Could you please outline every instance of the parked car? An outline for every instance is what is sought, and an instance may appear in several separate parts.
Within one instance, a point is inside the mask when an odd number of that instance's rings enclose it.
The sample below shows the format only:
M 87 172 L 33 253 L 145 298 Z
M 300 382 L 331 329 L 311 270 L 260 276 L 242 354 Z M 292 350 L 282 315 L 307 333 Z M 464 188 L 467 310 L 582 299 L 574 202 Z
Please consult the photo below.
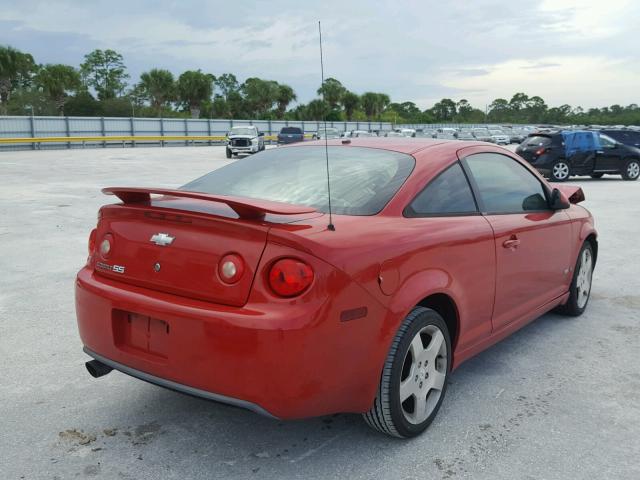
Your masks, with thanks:
M 354 130 L 351 135 L 351 137 L 377 137 L 377 134 L 376 134 L 372 132 L 361 130 Z
M 473 134 L 470 130 L 462 130 L 457 134 L 457 138 L 458 140 L 471 141 L 476 140 L 476 139 Z
M 491 142 L 500 145 L 506 145 L 510 144 L 510 136 L 504 133 L 502 130 L 495 129 L 493 130 L 489 130 L 489 134 L 491 135 Z
M 616 141 L 628 146 L 640 148 L 640 131 L 629 129 L 603 129 L 599 131 Z
M 523 142 L 526 137 L 527 137 L 529 132 L 522 129 L 518 129 L 514 128 L 509 132 L 509 139 L 510 143 L 512 143 L 519 144 Z
M 444 132 L 436 132 L 434 139 L 435 138 L 440 139 L 451 140 L 455 140 L 456 136 L 450 131 L 446 131 Z
M 140 379 L 195 396 L 246 408 L 273 418 L 290 419 L 359 411 L 371 427 L 398 438 L 419 435 L 434 419 L 444 399 L 451 372 L 468 359 L 551 309 L 570 315 L 581 315 L 587 308 L 598 247 L 592 214 L 577 204 L 585 198 L 580 187 L 550 185 L 520 157 L 496 145 L 412 140 L 354 138 L 347 144 L 331 139 L 328 150 L 304 143 L 268 150 L 226 165 L 175 190 L 156 188 L 104 188 L 103 193 L 116 195 L 121 202 L 101 207 L 96 228 L 89 235 L 89 255 L 75 282 L 77 320 L 90 374 L 99 378 L 114 369 Z M 327 196 L 326 152 L 331 160 L 331 201 Z M 128 385 L 119 381 L 109 388 L 115 394 Z M 133 398 L 122 409 L 132 408 Z
M 450 135 L 454 137 L 455 137 L 458 131 L 456 128 L 448 127 L 440 127 L 435 130 L 435 134 L 437 135 L 438 133 Z
M 416 133 L 416 129 L 404 128 L 400 130 L 400 132 L 401 134 L 406 137 L 415 137 Z
M 413 136 L 416 138 L 433 138 L 434 136 L 434 131 L 429 130 L 425 130 L 423 131 L 416 131 L 415 135 Z
M 567 180 L 571 175 L 589 175 L 595 178 L 599 178 L 606 174 L 619 174 L 626 180 L 637 180 L 640 175 L 640 149 L 622 144 L 599 132 L 589 131 L 562 131 L 553 133 L 538 133 L 532 134 L 516 149 L 516 153 L 520 155 L 539 171 L 552 180 L 560 182 Z
M 488 129 L 476 128 L 477 129 L 472 129 L 472 132 L 474 136 L 478 141 L 491 142 L 492 142 L 492 137 Z
M 384 134 L 385 137 L 400 137 L 404 138 L 406 136 L 401 133 L 396 131 L 389 131 Z
M 298 127 L 283 127 L 280 131 L 277 136 L 277 144 L 286 144 L 300 142 L 304 141 L 304 133 L 302 129 Z
M 226 158 L 231 158 L 240 154 L 249 154 L 264 150 L 265 149 L 264 138 L 264 133 L 258 131 L 255 126 L 246 125 L 234 127 L 228 132 L 227 137 Z
M 316 139 L 325 139 L 323 138 L 331 139 L 340 138 L 341 136 L 341 132 L 337 130 L 338 129 L 331 127 L 327 127 L 325 130 L 322 126 L 317 132 L 315 136 Z

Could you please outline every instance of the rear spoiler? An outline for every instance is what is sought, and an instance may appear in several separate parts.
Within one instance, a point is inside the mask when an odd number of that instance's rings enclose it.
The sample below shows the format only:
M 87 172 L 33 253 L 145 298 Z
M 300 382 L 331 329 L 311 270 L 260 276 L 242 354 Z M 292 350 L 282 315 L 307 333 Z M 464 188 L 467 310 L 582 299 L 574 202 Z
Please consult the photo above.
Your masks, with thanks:
M 293 205 L 281 202 L 211 194 L 170 189 L 148 188 L 109 187 L 102 189 L 102 193 L 118 197 L 124 204 L 149 203 L 152 194 L 217 202 L 226 204 L 237 213 L 240 218 L 247 219 L 263 219 L 265 214 L 292 215 L 310 213 L 317 211 L 312 207 Z
M 583 191 L 580 186 L 553 183 L 553 186 L 562 192 L 566 197 L 570 203 L 575 204 L 579 203 L 585 200 L 585 196 Z

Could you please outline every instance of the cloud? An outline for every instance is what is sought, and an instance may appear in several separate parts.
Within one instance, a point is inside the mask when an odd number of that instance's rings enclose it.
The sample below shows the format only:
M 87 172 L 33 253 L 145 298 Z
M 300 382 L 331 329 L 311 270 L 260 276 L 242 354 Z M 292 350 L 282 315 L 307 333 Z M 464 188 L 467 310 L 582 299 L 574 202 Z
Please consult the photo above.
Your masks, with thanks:
M 95 48 L 112 48 L 123 54 L 133 81 L 149 67 L 167 68 L 177 75 L 186 69 L 199 69 L 216 74 L 233 71 L 241 80 L 254 75 L 291 84 L 303 102 L 313 98 L 319 83 L 317 20 L 322 19 L 326 76 L 336 77 L 355 92 L 378 91 L 388 92 L 394 101 L 412 100 L 425 108 L 442 97 L 465 98 L 479 106 L 520 91 L 540 95 L 551 104 L 569 102 L 586 106 L 601 105 L 607 102 L 625 104 L 638 102 L 636 91 L 628 87 L 629 79 L 636 75 L 637 51 L 636 21 L 640 16 L 640 3 L 630 0 L 589 1 L 567 0 L 532 0 L 526 3 L 491 0 L 477 0 L 472 3 L 407 0 L 349 1 L 326 0 L 309 6 L 286 0 L 229 2 L 201 0 L 156 3 L 152 1 L 95 0 L 90 2 L 29 0 L 0 0 L 0 42 L 34 53 L 37 62 L 79 64 L 86 53 Z

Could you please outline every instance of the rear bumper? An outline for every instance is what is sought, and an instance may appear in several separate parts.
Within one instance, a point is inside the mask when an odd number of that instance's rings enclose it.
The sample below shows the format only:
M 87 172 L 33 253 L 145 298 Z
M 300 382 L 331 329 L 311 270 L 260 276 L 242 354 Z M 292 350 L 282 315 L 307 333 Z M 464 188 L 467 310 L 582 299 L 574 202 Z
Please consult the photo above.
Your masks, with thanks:
M 178 296 L 126 284 L 94 274 L 91 268 L 85 267 L 78 274 L 76 282 L 76 309 L 79 333 L 86 352 L 98 360 L 136 378 L 193 395 L 246 408 L 266 415 L 283 419 L 303 418 L 342 412 L 360 413 L 368 410 L 374 399 L 389 342 L 379 334 L 390 313 L 349 279 L 334 270 L 331 279 L 337 293 L 327 296 L 320 285 L 305 302 L 281 301 L 261 301 L 258 294 L 243 307 L 232 307 Z M 161 345 L 162 354 L 136 348 L 123 341 L 122 329 L 128 318 L 122 311 L 159 320 L 166 324 L 167 338 L 148 342 Z M 340 321 L 341 311 L 362 305 L 368 305 L 367 318 L 345 322 Z M 316 265 L 317 278 L 331 274 Z M 150 329 L 148 335 L 158 334 Z
M 193 396 L 226 404 L 241 408 L 247 409 L 270 418 L 278 419 L 257 404 L 242 400 L 210 392 L 185 385 L 162 378 L 137 370 L 104 357 L 92 351 L 88 347 L 83 347 L 84 352 L 91 357 L 114 369 L 138 379 L 166 388 Z

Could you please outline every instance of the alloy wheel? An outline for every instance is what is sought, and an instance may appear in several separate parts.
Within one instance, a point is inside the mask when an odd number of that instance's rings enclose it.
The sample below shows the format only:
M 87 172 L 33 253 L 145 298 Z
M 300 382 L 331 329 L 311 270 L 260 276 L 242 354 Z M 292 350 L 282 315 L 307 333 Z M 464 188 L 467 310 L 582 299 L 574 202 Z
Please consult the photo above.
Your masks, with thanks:
M 584 308 L 589 298 L 592 280 L 593 264 L 591 249 L 585 248 L 582 253 L 578 275 L 576 280 L 577 296 L 577 304 L 580 309 Z
M 428 325 L 423 328 L 415 335 L 405 356 L 400 383 L 400 401 L 405 419 L 412 424 L 420 424 L 428 418 L 437 406 L 444 387 L 447 371 L 447 343 L 441 330 L 436 325 Z
M 563 162 L 557 162 L 553 167 L 553 175 L 555 179 L 560 180 L 565 180 L 569 175 L 569 165 Z
M 638 177 L 640 174 L 640 164 L 637 162 L 630 162 L 627 166 L 627 175 L 630 179 L 634 179 Z

